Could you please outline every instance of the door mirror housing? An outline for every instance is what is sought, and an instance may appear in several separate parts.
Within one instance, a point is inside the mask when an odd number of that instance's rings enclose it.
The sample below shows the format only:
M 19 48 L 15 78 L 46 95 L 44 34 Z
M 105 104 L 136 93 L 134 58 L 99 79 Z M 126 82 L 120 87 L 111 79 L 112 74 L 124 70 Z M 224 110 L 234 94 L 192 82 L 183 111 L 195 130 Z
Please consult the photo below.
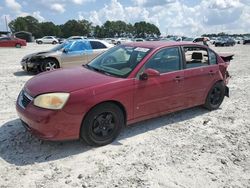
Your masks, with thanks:
M 150 68 L 146 69 L 140 76 L 139 79 L 142 80 L 148 80 L 149 77 L 153 77 L 160 76 L 160 72 L 154 69 Z
M 65 48 L 63 49 L 63 53 L 68 53 L 69 51 L 69 49 Z

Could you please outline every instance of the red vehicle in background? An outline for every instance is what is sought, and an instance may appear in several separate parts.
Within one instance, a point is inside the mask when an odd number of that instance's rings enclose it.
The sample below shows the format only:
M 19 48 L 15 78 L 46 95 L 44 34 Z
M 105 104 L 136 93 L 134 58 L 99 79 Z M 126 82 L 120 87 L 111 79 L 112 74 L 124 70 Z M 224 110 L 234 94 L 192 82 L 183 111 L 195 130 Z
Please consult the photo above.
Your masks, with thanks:
M 22 46 L 26 46 L 26 42 L 25 40 L 13 37 L 0 37 L 0 47 L 12 47 L 21 48 Z

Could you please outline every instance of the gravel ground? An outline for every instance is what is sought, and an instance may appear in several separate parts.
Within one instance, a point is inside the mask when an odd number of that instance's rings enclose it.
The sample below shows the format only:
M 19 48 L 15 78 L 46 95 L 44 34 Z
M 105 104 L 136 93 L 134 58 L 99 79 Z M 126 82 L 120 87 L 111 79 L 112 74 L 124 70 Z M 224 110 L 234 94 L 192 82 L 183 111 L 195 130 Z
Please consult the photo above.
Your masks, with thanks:
M 90 147 L 81 141 L 59 142 L 43 142 L 32 136 L 22 127 L 15 111 L 15 101 L 19 92 L 26 81 L 34 75 L 25 73 L 21 69 L 19 62 L 25 54 L 52 48 L 52 45 L 43 45 L 29 44 L 24 48 L 19 49 L 11 48 L 0 48 L 0 107 L 0 164 L 0 188 L 9 187 L 44 187 L 48 188 L 53 187 L 143 187 L 174 187 L 250 187 L 250 83 L 250 46 L 238 45 L 234 47 L 228 47 L 214 48 L 218 52 L 233 52 L 236 56 L 230 65 L 229 70 L 232 77 L 229 84 L 230 90 L 230 97 L 225 99 L 220 109 L 211 112 L 199 107 L 186 110 L 136 124 L 132 127 L 126 128 L 115 142 L 107 146 L 96 148 Z

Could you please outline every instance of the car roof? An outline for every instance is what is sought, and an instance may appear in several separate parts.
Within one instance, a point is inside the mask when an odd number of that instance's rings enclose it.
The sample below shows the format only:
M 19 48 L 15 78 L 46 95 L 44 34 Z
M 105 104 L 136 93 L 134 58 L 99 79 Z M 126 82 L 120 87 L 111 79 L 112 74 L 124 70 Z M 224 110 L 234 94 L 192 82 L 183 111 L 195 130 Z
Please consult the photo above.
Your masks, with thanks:
M 136 42 L 128 43 L 124 44 L 127 45 L 137 47 L 151 48 L 154 49 L 166 47 L 176 46 L 189 45 L 202 47 L 206 47 L 207 46 L 197 44 L 192 42 L 185 41 L 185 42 L 168 41 L 146 41 L 144 42 Z

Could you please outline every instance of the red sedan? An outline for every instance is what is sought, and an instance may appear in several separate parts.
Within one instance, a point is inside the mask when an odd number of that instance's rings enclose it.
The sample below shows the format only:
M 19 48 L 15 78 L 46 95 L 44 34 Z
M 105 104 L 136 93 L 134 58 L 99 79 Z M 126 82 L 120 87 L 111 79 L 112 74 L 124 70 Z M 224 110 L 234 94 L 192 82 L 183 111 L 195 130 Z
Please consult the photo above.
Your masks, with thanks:
M 25 40 L 13 37 L 0 37 L 0 47 L 12 47 L 21 48 L 22 46 L 26 46 L 26 42 Z
M 123 126 L 172 112 L 196 106 L 202 105 L 210 110 L 214 110 L 219 108 L 225 96 L 229 96 L 229 90 L 227 86 L 229 75 L 227 71 L 228 63 L 231 59 L 233 55 L 226 55 L 220 56 L 206 46 L 190 43 L 166 42 L 137 42 L 116 46 L 96 58 L 88 64 L 81 67 L 69 69 L 61 69 L 40 74 L 34 77 L 27 82 L 18 97 L 16 105 L 17 112 L 25 127 L 35 135 L 42 139 L 51 140 L 62 140 L 83 138 L 89 145 L 104 145 L 112 142 L 119 134 Z

